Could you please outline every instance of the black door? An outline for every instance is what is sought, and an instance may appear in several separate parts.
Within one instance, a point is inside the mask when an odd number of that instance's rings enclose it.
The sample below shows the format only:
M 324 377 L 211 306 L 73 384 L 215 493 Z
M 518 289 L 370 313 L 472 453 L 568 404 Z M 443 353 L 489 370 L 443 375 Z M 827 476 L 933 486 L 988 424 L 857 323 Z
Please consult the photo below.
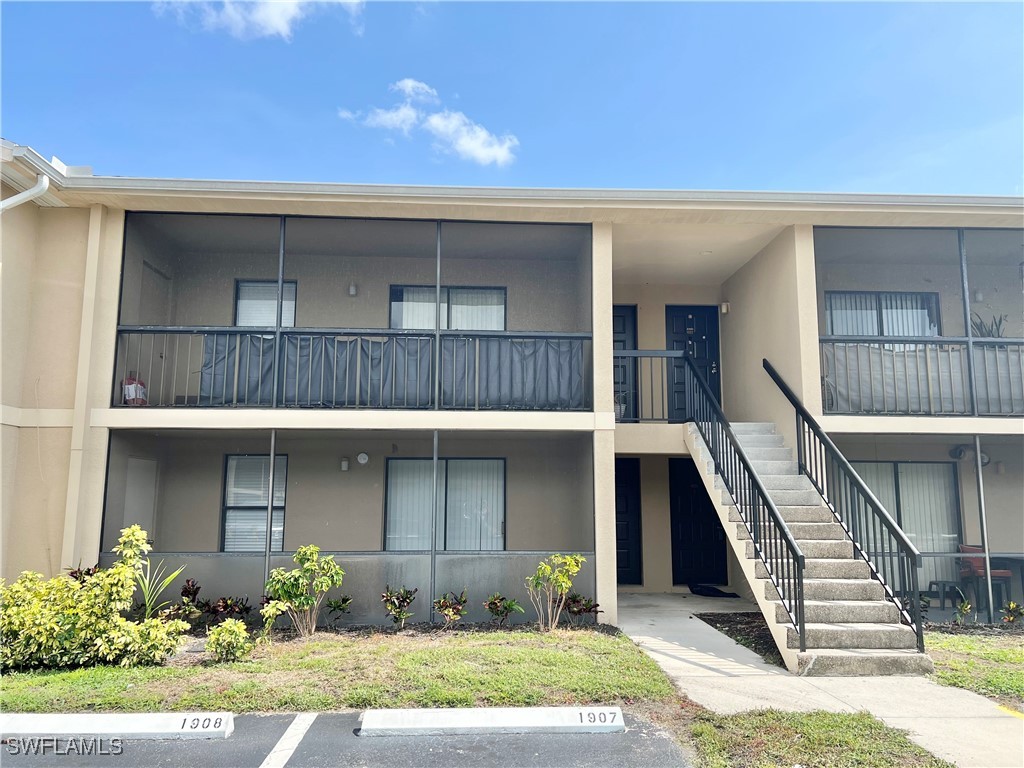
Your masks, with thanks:
M 703 584 L 710 585 L 722 585 L 727 583 L 726 545 L 724 532 L 694 462 L 689 459 L 669 458 L 669 478 L 672 543 L 673 583 L 677 585 Z
M 639 458 L 616 458 L 615 465 L 616 544 L 617 548 L 617 580 L 619 584 L 634 585 L 642 585 L 640 486 L 640 469 Z
M 719 339 L 718 306 L 689 306 L 666 306 L 666 335 L 667 349 L 687 352 L 692 358 L 698 370 L 703 375 L 716 399 L 720 402 Z M 682 361 L 676 361 L 670 366 L 669 387 L 669 415 L 671 421 L 684 421 L 686 417 L 685 390 Z
M 613 368 L 616 421 L 634 421 L 638 419 L 636 359 L 632 358 L 613 357 Z M 636 328 L 636 307 L 631 305 L 615 305 L 613 309 L 613 347 L 614 351 L 629 350 L 637 350 Z

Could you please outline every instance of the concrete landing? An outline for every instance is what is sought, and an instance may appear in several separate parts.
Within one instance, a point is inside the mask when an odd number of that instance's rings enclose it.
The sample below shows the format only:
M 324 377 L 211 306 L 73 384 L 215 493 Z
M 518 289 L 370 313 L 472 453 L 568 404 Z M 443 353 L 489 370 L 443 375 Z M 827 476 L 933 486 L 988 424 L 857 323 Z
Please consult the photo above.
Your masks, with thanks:
M 659 664 L 685 695 L 702 706 L 723 714 L 766 708 L 788 711 L 868 712 L 892 727 L 906 730 L 912 740 L 936 756 L 966 768 L 1024 768 L 1024 715 L 1012 715 L 986 698 L 964 690 L 942 686 L 924 677 L 799 677 L 771 664 L 695 617 L 692 613 L 756 611 L 756 606 L 741 600 L 619 593 L 619 627 Z

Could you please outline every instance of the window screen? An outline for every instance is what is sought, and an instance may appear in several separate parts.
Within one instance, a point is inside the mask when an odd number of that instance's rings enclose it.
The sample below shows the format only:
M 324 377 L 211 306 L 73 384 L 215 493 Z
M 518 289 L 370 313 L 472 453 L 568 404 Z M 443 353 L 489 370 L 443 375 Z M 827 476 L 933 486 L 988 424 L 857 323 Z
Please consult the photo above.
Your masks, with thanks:
M 940 331 L 938 293 L 884 292 L 826 292 L 826 335 L 855 336 L 915 337 L 938 336 Z
M 277 321 L 277 283 L 268 281 L 238 281 L 235 317 L 235 326 L 265 327 L 275 326 Z M 282 327 L 295 327 L 296 282 L 292 281 L 283 283 L 282 312 Z
M 503 459 L 443 459 L 438 461 L 438 519 L 436 529 L 436 548 L 440 550 L 505 550 L 505 463 Z M 432 459 L 396 459 L 388 461 L 388 499 L 385 549 L 390 550 L 425 550 L 430 548 L 431 495 L 433 486 Z
M 506 293 L 504 288 L 467 288 L 442 286 L 441 290 L 440 329 L 476 331 L 505 330 Z M 390 323 L 393 329 L 429 330 L 434 328 L 436 288 L 432 287 L 406 287 L 396 286 L 391 289 Z
M 225 469 L 223 551 L 265 551 L 266 541 L 266 522 L 270 477 L 270 460 L 268 455 L 258 456 L 228 456 Z M 287 456 L 275 456 L 275 463 L 271 545 L 271 551 L 283 551 L 283 539 L 287 469 Z

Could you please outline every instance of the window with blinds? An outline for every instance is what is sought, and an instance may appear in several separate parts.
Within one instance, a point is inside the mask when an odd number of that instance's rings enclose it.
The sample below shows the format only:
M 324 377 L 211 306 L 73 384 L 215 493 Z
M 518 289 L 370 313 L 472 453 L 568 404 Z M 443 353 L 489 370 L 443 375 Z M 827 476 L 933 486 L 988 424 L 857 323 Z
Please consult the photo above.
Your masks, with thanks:
M 472 551 L 505 550 L 505 461 L 501 459 L 439 459 L 438 464 L 437 495 L 438 518 L 435 533 L 435 549 Z M 429 459 L 389 459 L 387 466 L 387 498 L 385 550 L 430 550 L 430 539 L 433 481 L 433 462 Z
M 440 329 L 453 330 L 485 331 L 506 329 L 506 292 L 504 288 L 471 288 L 442 286 L 440 294 Z M 395 329 L 425 330 L 434 329 L 436 288 L 427 286 L 392 286 L 390 293 L 390 328 Z
M 851 462 L 854 468 L 923 555 L 955 553 L 961 541 L 960 513 L 955 464 L 948 462 L 921 463 L 899 462 Z M 954 580 L 955 558 L 926 558 L 921 571 L 921 580 L 924 585 L 935 579 Z
M 277 326 L 277 281 L 238 281 L 236 293 L 235 326 L 258 327 Z M 295 327 L 296 281 L 287 281 L 283 284 L 282 307 L 282 327 Z
M 270 457 L 266 455 L 233 455 L 226 458 L 225 469 L 223 512 L 223 552 L 265 551 L 267 513 L 270 489 Z M 275 456 L 271 543 L 271 551 L 283 551 L 283 539 L 287 474 L 287 456 Z
M 938 336 L 940 332 L 939 307 L 939 297 L 938 293 L 918 292 L 829 292 L 825 294 L 826 334 L 838 336 L 925 337 Z

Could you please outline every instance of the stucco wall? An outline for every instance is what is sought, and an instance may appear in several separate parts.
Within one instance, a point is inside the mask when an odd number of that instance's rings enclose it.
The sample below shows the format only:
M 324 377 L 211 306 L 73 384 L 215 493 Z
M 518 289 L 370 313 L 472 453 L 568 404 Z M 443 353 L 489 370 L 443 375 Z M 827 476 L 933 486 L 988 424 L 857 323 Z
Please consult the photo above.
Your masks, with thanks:
M 382 547 L 386 458 L 391 457 L 430 457 L 432 448 L 430 435 L 415 433 L 355 436 L 350 433 L 293 437 L 282 431 L 278 438 L 278 453 L 288 456 L 285 545 L 288 550 L 312 542 L 329 551 L 377 551 Z M 589 435 L 571 436 L 539 435 L 473 439 L 444 434 L 440 438 L 440 456 L 506 458 L 506 545 L 508 550 L 591 550 L 593 546 L 593 475 Z M 124 518 L 125 469 L 128 456 L 157 459 L 159 471 L 155 547 L 162 551 L 217 551 L 219 544 L 225 455 L 237 453 L 268 454 L 269 436 L 230 437 L 221 435 L 155 436 L 115 432 L 112 437 L 103 550 L 112 548 Z M 371 461 L 363 467 L 354 460 L 359 452 L 368 452 Z M 350 457 L 349 471 L 339 469 L 342 456 Z
M 674 305 L 719 305 L 721 298 L 721 287 L 684 284 L 660 284 L 626 285 L 615 283 L 614 288 L 614 303 L 618 305 L 635 305 L 637 309 L 637 329 L 638 349 L 666 349 L 666 307 Z

